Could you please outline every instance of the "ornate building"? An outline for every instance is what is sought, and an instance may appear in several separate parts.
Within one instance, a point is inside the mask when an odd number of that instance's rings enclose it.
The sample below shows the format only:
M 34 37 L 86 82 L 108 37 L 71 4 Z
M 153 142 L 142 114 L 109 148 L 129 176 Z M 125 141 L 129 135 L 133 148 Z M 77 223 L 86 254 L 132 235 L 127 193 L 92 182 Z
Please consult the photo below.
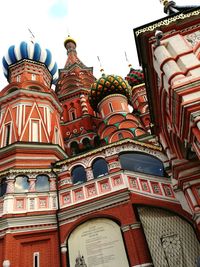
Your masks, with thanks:
M 177 7 L 173 1 L 164 1 L 164 10 L 169 16 L 155 22 L 134 29 L 139 61 L 143 71 L 131 68 L 127 77 L 103 74 L 97 80 L 93 75 L 93 69 L 84 65 L 77 55 L 75 40 L 69 37 L 65 40 L 64 45 L 67 51 L 67 60 L 63 69 L 58 70 L 49 50 L 41 48 L 38 43 L 21 42 L 19 45 L 11 46 L 3 59 L 3 67 L 8 84 L 0 93 L 0 266 L 27 267 L 77 267 L 81 266 L 118 267 L 177 266 L 184 267 L 197 266 L 200 254 L 199 238 L 200 222 L 200 57 L 200 7 Z M 52 82 L 57 85 L 55 91 L 51 89 Z

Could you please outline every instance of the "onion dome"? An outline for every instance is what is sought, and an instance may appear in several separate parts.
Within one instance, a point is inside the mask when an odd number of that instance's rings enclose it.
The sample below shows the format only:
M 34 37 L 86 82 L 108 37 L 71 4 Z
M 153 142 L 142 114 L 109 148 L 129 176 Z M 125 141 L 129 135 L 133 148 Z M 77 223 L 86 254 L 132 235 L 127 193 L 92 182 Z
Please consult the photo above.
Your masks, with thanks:
M 24 59 L 26 59 L 37 62 L 42 63 L 46 66 L 50 73 L 51 73 L 53 82 L 54 84 L 57 80 L 58 76 L 58 68 L 56 62 L 52 59 L 52 55 L 50 51 L 47 49 L 42 49 L 38 43 L 34 43 L 22 41 L 19 45 L 14 45 L 10 46 L 7 53 L 3 58 L 2 60 L 4 73 L 5 76 L 8 80 L 9 74 L 9 66 L 18 62 Z
M 89 97 L 89 101 L 91 106 L 94 110 L 97 110 L 97 107 L 101 100 L 105 97 L 112 94 L 121 94 L 127 97 L 129 101 L 130 95 L 130 88 L 128 84 L 121 76 L 113 75 L 107 75 L 103 74 L 102 77 L 97 80 L 91 85 L 91 89 Z
M 69 44 L 71 42 L 75 44 L 76 47 L 76 41 L 72 38 L 69 36 L 65 39 L 64 44 L 65 48 L 68 42 Z
M 127 75 L 125 79 L 126 79 L 131 87 L 135 86 L 139 84 L 144 83 L 144 75 L 142 70 L 136 69 L 131 68 L 129 73 Z

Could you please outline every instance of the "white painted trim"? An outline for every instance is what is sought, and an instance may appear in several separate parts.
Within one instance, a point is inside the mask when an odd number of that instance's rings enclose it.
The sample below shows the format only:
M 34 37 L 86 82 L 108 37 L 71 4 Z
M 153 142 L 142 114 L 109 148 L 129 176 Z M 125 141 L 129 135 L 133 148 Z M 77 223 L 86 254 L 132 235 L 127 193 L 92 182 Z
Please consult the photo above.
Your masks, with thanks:
M 47 97 L 49 102 L 49 98 L 50 100 L 54 105 L 55 103 L 55 105 L 60 112 L 62 112 L 62 108 L 60 104 L 58 104 L 58 103 L 52 95 L 48 93 L 44 92 L 38 92 L 25 89 L 20 89 L 15 91 L 10 94 L 6 95 L 1 98 L 1 101 L 8 100 L 6 99 L 11 97 L 9 96 L 14 96 L 20 93 L 25 93 L 26 96 L 21 97 L 20 95 L 20 100 L 23 101 L 21 100 L 27 101 L 27 97 L 28 99 L 30 96 L 30 94 L 34 96 L 38 96 Z M 39 101 L 41 102 L 45 102 L 45 103 L 48 101 L 44 100 Z M 15 99 L 14 101 L 10 102 L 12 103 L 16 101 Z M 29 106 L 32 106 L 30 105 L 32 104 L 28 103 Z M 29 96 L 26 95 L 28 94 Z
M 47 121 L 47 128 L 48 134 L 50 134 L 51 128 L 51 111 L 49 107 L 46 107 L 46 111 Z
M 25 104 L 21 105 L 23 106 L 23 114 L 22 127 L 23 127 L 26 121 L 26 105 Z
M 40 142 L 40 125 L 39 120 L 33 119 L 30 120 L 31 124 L 30 122 L 31 128 L 30 126 L 31 130 L 30 135 L 29 137 L 29 140 L 33 142 Z
M 148 267 L 153 266 L 153 263 L 145 263 L 143 264 L 131 266 L 134 267 Z
M 40 253 L 38 252 L 34 252 L 33 255 L 33 267 L 37 267 L 35 266 L 40 267 Z M 37 255 L 37 266 L 36 263 L 35 258 Z

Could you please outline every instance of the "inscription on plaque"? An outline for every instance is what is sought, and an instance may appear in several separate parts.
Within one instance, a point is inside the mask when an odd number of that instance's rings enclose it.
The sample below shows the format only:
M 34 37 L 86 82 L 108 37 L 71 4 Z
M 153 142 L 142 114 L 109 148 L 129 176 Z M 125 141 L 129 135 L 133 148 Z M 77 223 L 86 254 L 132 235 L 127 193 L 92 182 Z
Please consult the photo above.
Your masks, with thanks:
M 91 220 L 77 227 L 73 232 L 70 237 L 68 242 L 69 250 L 70 266 L 77 267 L 82 266 L 93 267 L 97 266 L 98 267 L 121 267 L 121 266 L 125 267 L 129 266 L 123 242 L 121 233 L 120 228 L 116 223 L 109 219 L 100 218 Z

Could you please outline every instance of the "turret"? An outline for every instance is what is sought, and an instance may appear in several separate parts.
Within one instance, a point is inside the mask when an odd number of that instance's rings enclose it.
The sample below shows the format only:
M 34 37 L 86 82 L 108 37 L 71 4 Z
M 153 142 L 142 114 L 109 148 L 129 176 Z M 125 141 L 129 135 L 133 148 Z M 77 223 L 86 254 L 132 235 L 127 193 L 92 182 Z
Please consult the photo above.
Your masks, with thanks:
M 60 125 L 60 119 L 62 108 L 54 92 L 51 88 L 51 84 L 56 82 L 58 75 L 56 62 L 53 59 L 51 53 L 48 49 L 44 49 L 37 43 L 22 42 L 18 45 L 13 45 L 9 48 L 7 53 L 3 58 L 4 73 L 9 83 L 0 93 L 1 120 L 0 133 L 0 148 L 6 149 L 6 157 L 9 157 L 7 164 L 4 157 L 0 159 L 2 171 L 6 166 L 18 168 L 24 166 L 39 167 L 43 161 L 44 166 L 49 167 L 53 158 L 56 160 L 62 159 L 66 155 L 60 148 L 64 147 Z M 29 156 L 30 152 L 38 156 L 37 160 Z
M 119 76 L 115 75 L 103 75 L 99 79 L 92 84 L 91 89 L 89 100 L 91 105 L 96 112 L 98 112 L 103 120 L 99 127 L 98 132 L 100 139 L 104 139 L 108 143 L 112 143 L 121 139 L 130 138 L 136 138 L 139 136 L 146 134 L 145 130 L 139 118 L 130 112 L 128 104 L 131 104 L 130 92 L 131 94 L 130 87 L 126 81 Z
M 65 149 L 68 155 L 74 155 L 92 148 L 92 147 L 96 146 L 98 137 L 96 132 L 97 126 L 99 123 L 99 118 L 97 118 L 96 114 L 89 104 L 88 100 L 88 96 L 90 89 L 91 84 L 95 81 L 95 77 L 93 75 L 93 69 L 84 65 L 77 55 L 76 46 L 75 40 L 68 36 L 68 37 L 64 42 L 64 46 L 67 51 L 67 60 L 65 65 L 63 69 L 60 69 L 60 73 L 58 82 L 56 88 L 56 92 L 59 99 L 62 105 L 63 109 L 62 120 L 63 120 L 61 125 L 65 143 Z

